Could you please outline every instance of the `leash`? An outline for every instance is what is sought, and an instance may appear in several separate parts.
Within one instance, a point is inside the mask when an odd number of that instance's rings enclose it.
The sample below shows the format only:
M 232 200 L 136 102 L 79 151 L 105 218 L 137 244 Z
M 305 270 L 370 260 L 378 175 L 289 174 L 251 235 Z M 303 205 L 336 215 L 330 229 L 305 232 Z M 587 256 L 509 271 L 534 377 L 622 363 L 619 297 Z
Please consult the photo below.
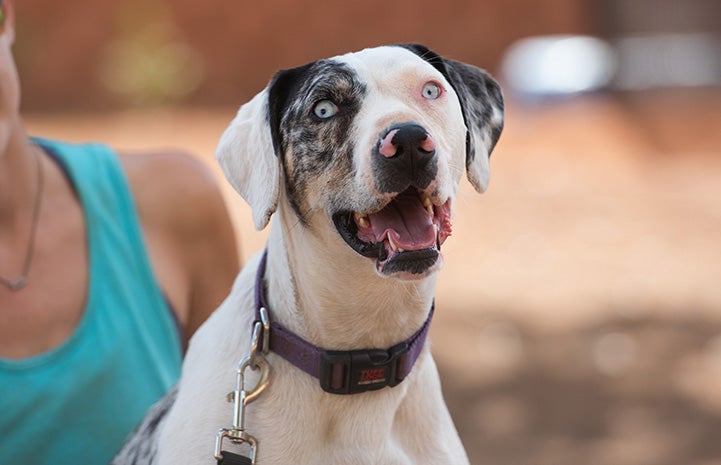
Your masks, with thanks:
M 236 389 L 227 395 L 227 401 L 233 403 L 232 428 L 221 428 L 216 432 L 214 455 L 218 465 L 255 465 L 257 456 L 258 442 L 255 437 L 245 431 L 245 417 L 246 407 L 257 398 L 268 385 L 271 368 L 265 357 L 267 353 L 259 343 L 262 322 L 257 322 L 254 326 L 250 353 L 241 359 L 236 370 Z M 247 456 L 237 454 L 223 449 L 223 443 L 225 439 L 236 445 L 247 445 L 249 449 Z M 245 385 L 245 373 L 248 368 L 260 371 L 260 376 L 255 386 L 249 390 Z
M 233 426 L 228 429 L 221 429 L 216 433 L 215 455 L 218 465 L 254 465 L 258 446 L 257 440 L 245 431 L 245 407 L 255 400 L 269 383 L 270 366 L 264 356 L 271 350 L 296 367 L 319 380 L 320 386 L 324 391 L 334 394 L 355 394 L 398 385 L 409 375 L 424 346 L 434 311 L 434 302 L 422 327 L 407 339 L 387 349 L 370 349 L 343 351 L 323 349 L 312 344 L 274 321 L 270 321 L 265 289 L 265 274 L 268 252 L 266 248 L 261 258 L 256 276 L 254 293 L 255 315 L 250 353 L 244 357 L 238 365 L 235 391 L 228 394 L 228 401 L 234 403 Z M 248 444 L 249 456 L 244 456 L 223 450 L 223 439 L 239 445 Z M 260 378 L 252 390 L 245 387 L 245 370 L 260 370 Z

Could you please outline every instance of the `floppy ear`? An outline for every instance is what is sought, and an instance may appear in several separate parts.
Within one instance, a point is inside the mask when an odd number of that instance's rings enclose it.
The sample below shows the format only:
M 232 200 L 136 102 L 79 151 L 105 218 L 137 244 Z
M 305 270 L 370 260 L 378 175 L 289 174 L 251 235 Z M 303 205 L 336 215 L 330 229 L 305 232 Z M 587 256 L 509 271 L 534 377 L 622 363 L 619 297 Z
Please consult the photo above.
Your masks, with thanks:
M 468 179 L 477 191 L 482 193 L 486 190 L 489 180 L 489 157 L 499 139 L 504 123 L 504 104 L 502 92 L 498 83 L 486 72 L 474 66 L 448 59 L 443 58 L 421 45 L 415 44 L 403 45 L 426 60 L 442 73 L 454 89 L 458 96 L 467 130 L 466 151 L 466 165 Z
M 280 128 L 282 119 L 289 101 L 309 65 L 302 67 L 279 71 L 273 78 L 267 88 L 241 107 L 234 119 L 222 135 L 215 153 L 227 179 L 252 208 L 254 223 L 257 230 L 264 229 L 277 208 L 280 197 L 281 173 L 281 165 L 285 149 Z
M 447 71 L 447 78 L 456 91 L 460 102 L 467 128 L 466 155 L 467 177 L 476 190 L 480 193 L 484 192 L 488 185 L 490 175 L 489 158 L 499 139 L 504 125 L 504 103 L 501 89 L 497 82 L 486 72 L 476 67 L 452 60 L 444 59 Z
M 222 135 L 214 156 L 220 164 L 229 182 L 251 207 L 255 228 L 259 230 L 264 229 L 278 206 L 280 182 L 280 160 L 275 156 L 268 116 L 268 89 L 266 89 L 240 108 L 236 116 Z

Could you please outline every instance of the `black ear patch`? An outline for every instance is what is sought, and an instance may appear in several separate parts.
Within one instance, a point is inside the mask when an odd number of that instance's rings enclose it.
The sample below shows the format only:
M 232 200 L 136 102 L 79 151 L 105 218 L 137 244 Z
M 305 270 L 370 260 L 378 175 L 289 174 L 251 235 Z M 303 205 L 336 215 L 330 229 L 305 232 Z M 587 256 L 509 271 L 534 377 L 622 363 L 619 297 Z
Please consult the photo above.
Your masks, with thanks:
M 280 130 L 281 121 L 290 101 L 300 90 L 307 74 L 313 63 L 311 63 L 291 69 L 278 71 L 273 77 L 269 86 L 268 103 L 267 115 L 275 154 L 281 158 L 285 149 Z
M 425 60 L 437 69 L 449 82 L 453 87 L 459 98 L 465 124 L 468 129 L 466 144 L 467 165 L 473 163 L 476 155 L 476 149 L 474 141 L 486 140 L 488 157 L 498 141 L 503 128 L 503 121 L 504 101 L 500 86 L 488 73 L 474 66 L 444 58 L 420 44 L 401 44 L 400 47 L 406 48 Z M 500 118 L 494 116 L 494 111 L 500 112 Z
M 489 136 L 486 148 L 489 156 L 499 139 L 503 128 L 503 120 L 504 102 L 501 89 L 497 82 L 484 71 L 476 67 L 452 60 L 445 60 L 447 73 L 446 77 L 454 88 L 459 97 L 464 115 L 464 119 L 470 133 L 484 134 L 488 130 Z M 475 156 L 475 148 L 472 144 L 467 148 L 468 162 L 472 162 Z M 500 112 L 500 117 L 494 117 L 494 111 Z

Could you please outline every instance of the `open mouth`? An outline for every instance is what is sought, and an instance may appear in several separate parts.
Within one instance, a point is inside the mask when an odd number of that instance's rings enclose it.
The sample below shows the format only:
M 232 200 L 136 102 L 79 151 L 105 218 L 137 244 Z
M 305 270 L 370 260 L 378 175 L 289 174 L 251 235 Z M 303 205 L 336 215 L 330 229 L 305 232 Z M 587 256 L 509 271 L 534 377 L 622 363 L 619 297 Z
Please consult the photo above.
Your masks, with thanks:
M 439 260 L 441 246 L 451 234 L 450 211 L 450 199 L 441 205 L 435 205 L 430 197 L 413 186 L 395 197 L 380 210 L 372 213 L 352 212 L 340 212 L 333 215 L 333 220 L 340 235 L 352 249 L 363 256 L 376 259 L 376 268 L 381 274 L 388 275 L 399 273 L 408 273 L 412 275 L 426 275 Z

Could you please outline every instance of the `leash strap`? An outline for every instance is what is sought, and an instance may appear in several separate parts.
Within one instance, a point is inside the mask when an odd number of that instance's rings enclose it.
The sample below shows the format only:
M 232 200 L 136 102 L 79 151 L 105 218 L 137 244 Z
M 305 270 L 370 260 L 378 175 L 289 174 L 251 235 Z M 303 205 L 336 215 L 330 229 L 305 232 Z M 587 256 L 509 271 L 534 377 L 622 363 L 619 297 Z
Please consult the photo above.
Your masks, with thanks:
M 241 455 L 226 451 L 221 451 L 222 458 L 217 460 L 217 465 L 252 465 L 253 461 L 249 458 Z
M 350 394 L 379 389 L 388 386 L 393 387 L 405 379 L 410 373 L 424 346 L 434 311 L 434 305 L 432 305 L 427 318 L 421 328 L 408 339 L 386 350 L 376 349 L 345 351 L 335 351 L 322 349 L 304 340 L 275 321 L 270 321 L 269 332 L 264 332 L 262 338 L 268 338 L 268 345 L 270 349 L 298 368 L 312 376 L 319 379 L 321 387 L 327 392 L 337 394 Z M 261 322 L 261 307 L 269 311 L 266 296 L 264 279 L 267 260 L 267 248 L 259 264 L 255 285 L 255 322 Z

